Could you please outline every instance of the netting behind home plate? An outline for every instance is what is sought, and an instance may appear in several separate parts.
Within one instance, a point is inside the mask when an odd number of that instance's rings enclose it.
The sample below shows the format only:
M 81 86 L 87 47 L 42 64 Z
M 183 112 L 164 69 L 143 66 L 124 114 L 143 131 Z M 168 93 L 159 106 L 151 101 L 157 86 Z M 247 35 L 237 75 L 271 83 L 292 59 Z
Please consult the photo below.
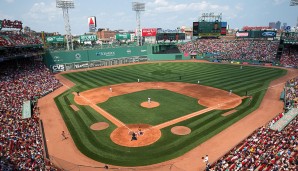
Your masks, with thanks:
M 155 166 L 145 166 L 141 168 L 139 167 L 124 167 L 110 166 L 108 165 L 109 168 L 107 170 L 104 166 L 104 164 L 101 166 L 100 167 L 97 163 L 97 166 L 92 166 L 80 165 L 66 161 L 62 159 L 52 156 L 50 156 L 50 160 L 52 164 L 56 166 L 56 168 L 57 168 L 64 171 L 102 171 L 111 170 L 130 171 L 150 171 L 154 170 L 159 171 L 187 171 L 183 169 L 176 166 L 174 165 L 176 164 L 171 164 Z

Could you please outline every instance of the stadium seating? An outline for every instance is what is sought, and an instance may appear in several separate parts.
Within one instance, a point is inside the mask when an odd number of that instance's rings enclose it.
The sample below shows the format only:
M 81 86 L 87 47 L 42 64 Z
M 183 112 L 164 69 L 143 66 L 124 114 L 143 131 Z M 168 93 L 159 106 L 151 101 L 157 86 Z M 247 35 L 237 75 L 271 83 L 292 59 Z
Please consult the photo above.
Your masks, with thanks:
M 240 143 L 217 161 L 211 165 L 207 163 L 206 170 L 222 171 L 220 170 L 252 170 L 250 171 L 257 170 L 275 171 L 284 170 L 297 170 L 298 162 L 298 147 L 297 149 L 298 141 L 298 115 L 281 131 L 277 131 L 270 129 L 272 125 L 286 115 L 284 113 L 280 113 L 266 126 L 264 126 L 256 130 L 247 138 Z M 288 81 L 292 85 L 297 83 L 298 77 Z M 290 91 L 288 97 L 296 96 L 297 91 Z M 295 112 L 298 110 L 294 110 Z
M 296 48 L 285 48 L 282 54 L 281 59 L 280 61 L 283 66 L 290 67 L 294 67 L 298 66 L 298 49 Z
M 25 46 L 35 45 L 39 45 L 43 44 L 41 38 L 36 36 L 32 36 L 21 33 L 2 32 L 0 32 L 0 33 L 0 47 L 4 47 Z
M 254 60 L 265 61 L 270 62 L 275 60 L 276 55 L 279 42 L 278 41 L 256 40 L 232 40 L 210 39 L 197 39 L 199 40 L 189 42 L 185 44 L 177 45 L 182 53 L 186 53 L 211 54 L 214 58 L 219 59 L 229 59 Z
M 33 61 L 27 59 L 18 60 L 17 66 L 15 61 L 6 62 L 1 64 L 0 77 L 0 146 L 0 170 L 39 170 L 44 169 L 45 162 L 44 162 L 42 138 L 39 123 L 39 110 L 37 107 L 37 99 L 53 91 L 62 85 L 59 82 L 41 62 Z M 33 113 L 31 118 L 27 119 L 22 119 L 22 103 L 27 100 L 31 100 L 33 103 Z

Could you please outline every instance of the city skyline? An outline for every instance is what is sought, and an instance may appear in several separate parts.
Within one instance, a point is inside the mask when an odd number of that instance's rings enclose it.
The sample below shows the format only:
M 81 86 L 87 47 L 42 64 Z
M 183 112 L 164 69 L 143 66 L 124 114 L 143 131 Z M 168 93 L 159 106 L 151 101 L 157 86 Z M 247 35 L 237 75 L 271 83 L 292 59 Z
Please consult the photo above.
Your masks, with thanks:
M 205 1 L 197 0 L 187 0 L 183 1 L 173 0 L 145 0 L 137 1 L 146 3 L 145 12 L 141 12 L 141 28 L 152 28 L 175 29 L 182 26 L 191 27 L 193 22 L 198 20 L 202 13 L 214 12 L 216 14 L 222 13 L 222 21 L 227 21 L 230 28 L 237 28 L 241 29 L 244 26 L 268 26 L 268 22 L 273 22 L 280 21 L 291 26 L 296 26 L 298 11 L 298 6 L 290 6 L 290 0 L 268 0 L 260 1 L 254 0 L 242 2 L 237 0 L 224 0 L 226 1 L 214 0 Z M 97 28 L 109 28 L 112 30 L 122 29 L 126 31 L 133 30 L 137 27 L 135 13 L 132 9 L 132 1 L 111 0 L 103 2 L 92 0 L 85 1 L 79 0 L 74 0 L 75 8 L 69 10 L 71 30 L 72 35 L 80 35 L 88 32 L 88 17 L 92 16 L 96 16 L 97 20 Z M 58 32 L 61 34 L 65 34 L 62 10 L 56 7 L 56 0 L 34 0 L 30 1 L 12 0 L 2 0 L 0 3 L 0 20 L 6 19 L 15 20 L 19 20 L 23 22 L 23 27 L 28 26 L 33 30 L 38 32 L 42 31 L 49 32 Z

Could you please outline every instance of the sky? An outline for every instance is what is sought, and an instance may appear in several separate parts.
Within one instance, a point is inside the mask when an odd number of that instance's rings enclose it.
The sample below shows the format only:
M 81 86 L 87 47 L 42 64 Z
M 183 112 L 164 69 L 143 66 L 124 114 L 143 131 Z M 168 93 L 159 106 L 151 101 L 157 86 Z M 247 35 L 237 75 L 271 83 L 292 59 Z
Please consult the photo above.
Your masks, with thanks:
M 298 6 L 290 6 L 290 0 L 138 0 L 134 1 L 124 0 L 74 0 L 75 8 L 69 10 L 71 33 L 77 35 L 87 33 L 89 29 L 88 24 L 88 16 L 96 16 L 97 28 L 108 28 L 111 30 L 123 29 L 124 31 L 133 30 L 137 27 L 135 11 L 132 11 L 132 2 L 141 2 L 145 3 L 145 11 L 141 13 L 141 28 L 152 28 L 175 29 L 182 26 L 191 27 L 193 22 L 198 20 L 202 13 L 208 13 L 213 12 L 216 14 L 222 13 L 222 21 L 228 22 L 229 27 L 234 29 L 237 28 L 241 29 L 244 26 L 268 26 L 270 22 L 282 21 L 280 22 L 291 26 L 295 26 L 297 22 L 298 12 Z M 33 31 L 58 32 L 61 34 L 65 34 L 64 22 L 63 18 L 62 9 L 56 8 L 56 0 L 0 0 L 0 20 L 6 19 L 15 20 L 19 20 L 23 22 L 23 27 L 28 25 Z

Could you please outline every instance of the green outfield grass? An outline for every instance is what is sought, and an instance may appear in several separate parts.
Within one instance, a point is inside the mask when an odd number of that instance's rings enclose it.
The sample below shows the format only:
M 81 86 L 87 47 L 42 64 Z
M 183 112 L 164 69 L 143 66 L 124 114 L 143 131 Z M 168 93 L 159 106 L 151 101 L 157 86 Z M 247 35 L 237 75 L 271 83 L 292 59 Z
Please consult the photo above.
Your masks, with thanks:
M 77 85 L 54 99 L 70 132 L 78 149 L 87 156 L 98 161 L 109 164 L 127 166 L 136 166 L 147 165 L 162 162 L 180 156 L 210 138 L 255 110 L 260 104 L 268 86 L 271 81 L 285 74 L 286 70 L 271 68 L 244 66 L 241 70 L 239 65 L 234 65 L 199 63 L 152 63 L 96 70 L 65 74 L 63 75 Z M 81 106 L 76 104 L 80 110 L 76 112 L 68 105 L 75 104 L 72 92 L 77 91 L 83 91 L 94 88 L 107 85 L 131 82 L 136 82 L 138 78 L 144 81 L 184 82 L 197 84 L 199 79 L 201 85 L 210 86 L 229 91 L 230 90 L 241 96 L 245 95 L 246 91 L 255 98 L 249 103 L 246 98 L 241 105 L 236 107 L 237 112 L 225 117 L 220 115 L 228 111 L 222 110 L 211 111 L 182 122 L 175 124 L 189 127 L 192 131 L 190 135 L 180 136 L 172 134 L 170 130 L 172 126 L 161 129 L 162 137 L 155 143 L 149 146 L 135 148 L 123 147 L 113 143 L 109 137 L 111 132 L 117 127 L 88 106 Z M 147 91 L 138 92 L 111 98 L 106 102 L 99 105 L 125 123 L 147 123 L 153 125 L 184 115 L 203 108 L 202 106 L 198 105 L 196 100 L 176 93 L 165 90 L 145 90 Z M 140 102 L 146 101 L 148 94 L 152 94 L 152 98 L 159 98 L 160 107 L 153 109 L 145 109 L 138 106 Z M 94 131 L 89 128 L 92 124 L 97 122 L 107 122 L 111 125 L 108 129 L 100 131 Z

